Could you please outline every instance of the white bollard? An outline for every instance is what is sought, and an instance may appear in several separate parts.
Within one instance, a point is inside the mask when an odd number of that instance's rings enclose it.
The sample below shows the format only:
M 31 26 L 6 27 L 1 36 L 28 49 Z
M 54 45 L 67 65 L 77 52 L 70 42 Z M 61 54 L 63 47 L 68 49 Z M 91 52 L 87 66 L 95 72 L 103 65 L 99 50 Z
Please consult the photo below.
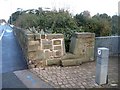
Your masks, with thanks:
M 96 80 L 95 78 L 96 83 L 100 85 L 108 83 L 107 82 L 107 77 L 108 67 L 109 53 L 109 49 L 108 48 L 100 47 L 102 48 L 98 48 L 97 52 L 98 50 L 97 54 L 97 58 L 96 69 Z

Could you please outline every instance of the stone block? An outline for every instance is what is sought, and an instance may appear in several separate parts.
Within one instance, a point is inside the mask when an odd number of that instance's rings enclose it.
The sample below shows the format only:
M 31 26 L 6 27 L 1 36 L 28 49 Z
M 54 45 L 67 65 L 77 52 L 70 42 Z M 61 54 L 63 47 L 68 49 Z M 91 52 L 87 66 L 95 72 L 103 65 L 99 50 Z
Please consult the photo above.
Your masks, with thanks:
M 34 34 L 27 34 L 27 39 L 30 40 L 34 40 Z
M 62 52 L 60 51 L 54 51 L 54 57 L 56 57 L 57 58 L 62 56 Z
M 46 61 L 44 60 L 40 61 L 38 61 L 35 66 L 37 68 L 46 66 Z
M 63 51 L 63 55 L 67 54 L 66 53 L 65 44 L 63 39 L 62 43 L 62 47 L 61 45 Z
M 41 39 L 45 39 L 45 35 L 41 35 Z
M 39 34 L 35 34 L 35 38 L 36 40 L 40 40 L 41 39 L 41 35 Z
M 41 40 L 42 44 L 45 45 L 52 45 L 52 41 L 47 39 L 48 40 Z
M 45 58 L 45 56 L 43 50 L 39 50 L 38 52 L 37 50 L 37 60 L 44 60 Z
M 53 52 L 49 50 L 45 50 L 44 52 L 45 56 L 45 59 L 48 59 L 53 58 Z
M 33 60 L 44 60 L 45 59 L 44 52 L 42 50 L 38 50 L 40 51 L 28 52 L 28 59 Z
M 61 57 L 63 59 L 61 60 L 70 59 L 76 59 L 81 57 L 75 55 L 71 53 L 66 53 L 65 55 Z
M 88 47 L 90 48 L 86 48 L 87 53 L 86 51 L 86 58 L 87 56 L 89 60 L 92 61 L 94 60 L 94 47 Z
M 28 52 L 28 59 L 32 60 L 31 59 L 33 60 L 35 58 L 36 54 L 36 52 Z
M 48 49 L 52 50 L 52 45 L 43 45 L 43 48 L 41 49 Z
M 28 52 L 31 51 L 37 51 L 39 49 L 38 46 L 39 45 L 29 45 L 28 48 Z
M 74 66 L 82 64 L 82 60 L 78 59 L 69 59 L 65 60 L 62 60 L 62 65 L 65 66 Z
M 52 59 L 53 60 L 48 59 L 50 60 L 46 60 L 46 65 L 50 66 L 53 65 L 60 65 L 60 60 Z
M 86 32 L 79 33 L 75 32 L 77 33 L 73 34 L 73 37 L 78 38 L 87 38 L 85 37 L 89 38 L 87 37 L 93 37 L 94 39 L 95 35 L 94 33 Z
M 41 46 L 38 46 L 38 50 L 42 50 Z
M 54 50 L 61 50 L 62 49 L 61 46 L 54 46 Z
M 38 60 L 34 60 L 33 64 L 30 65 L 34 65 L 34 68 L 41 67 L 41 66 L 45 66 L 45 60 L 40 61 Z
M 61 40 L 54 40 L 53 43 L 55 45 L 61 45 Z
M 42 40 L 42 49 L 50 49 L 51 51 L 52 47 L 52 41 L 44 40 Z
M 33 65 L 28 65 L 29 70 L 30 69 L 35 68 L 35 65 L 31 64 Z
M 55 39 L 64 38 L 64 35 L 62 34 L 47 34 L 46 38 L 52 40 L 50 39 Z
M 28 45 L 39 45 L 39 41 L 28 41 Z
M 83 58 L 84 58 L 84 60 L 85 62 L 90 60 L 94 60 L 94 43 L 95 39 L 94 41 L 95 37 L 95 34 L 93 33 L 76 33 L 72 36 L 70 46 L 70 52 L 74 54 Z

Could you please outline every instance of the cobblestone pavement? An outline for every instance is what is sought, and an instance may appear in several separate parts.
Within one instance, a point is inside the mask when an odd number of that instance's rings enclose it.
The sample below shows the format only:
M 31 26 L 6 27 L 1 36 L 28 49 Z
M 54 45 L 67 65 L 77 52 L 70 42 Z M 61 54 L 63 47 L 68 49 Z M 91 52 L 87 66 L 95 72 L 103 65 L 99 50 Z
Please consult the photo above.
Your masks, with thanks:
M 99 85 L 95 83 L 95 76 L 96 64 L 95 60 L 94 62 L 91 62 L 85 63 L 79 66 L 63 67 L 54 66 L 50 67 L 45 67 L 45 69 L 39 68 L 34 68 L 30 70 L 42 79 L 47 82 L 51 85 L 55 87 L 56 88 L 110 88 L 117 87 L 118 85 L 118 58 L 116 57 L 112 58 L 111 57 L 109 61 L 108 76 L 108 84 L 104 85 Z

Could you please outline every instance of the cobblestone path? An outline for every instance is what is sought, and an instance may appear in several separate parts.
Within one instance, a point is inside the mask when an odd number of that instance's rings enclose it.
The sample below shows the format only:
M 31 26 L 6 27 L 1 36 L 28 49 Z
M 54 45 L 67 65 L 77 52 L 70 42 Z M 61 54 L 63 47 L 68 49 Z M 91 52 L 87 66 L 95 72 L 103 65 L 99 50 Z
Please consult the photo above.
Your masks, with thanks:
M 54 66 L 50 67 L 45 67 L 45 69 L 39 68 L 35 68 L 31 69 L 31 72 L 35 73 L 38 76 L 45 81 L 48 82 L 48 83 L 56 88 L 110 88 L 117 87 L 118 85 L 118 57 L 111 57 L 109 61 L 108 74 L 108 84 L 104 85 L 100 85 L 96 84 L 95 79 L 96 62 L 93 62 L 85 63 L 79 66 L 63 67 Z

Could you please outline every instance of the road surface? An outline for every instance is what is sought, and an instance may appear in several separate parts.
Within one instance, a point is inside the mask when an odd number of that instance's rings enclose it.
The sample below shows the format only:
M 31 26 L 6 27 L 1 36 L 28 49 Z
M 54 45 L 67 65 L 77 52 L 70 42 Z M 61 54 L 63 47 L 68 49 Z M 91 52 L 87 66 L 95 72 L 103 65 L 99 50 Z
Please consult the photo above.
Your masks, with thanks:
M 28 70 L 24 70 L 27 69 L 27 64 L 22 52 L 21 48 L 20 48 L 19 44 L 14 35 L 13 32 L 12 28 L 9 26 L 5 26 L 4 29 L 5 32 L 1 34 L 0 35 L 1 36 L 0 43 L 0 89 L 3 88 L 36 88 L 34 87 L 43 88 L 50 88 L 51 86 L 45 82 L 43 81 L 35 75 Z M 2 83 L 1 81 L 2 79 Z M 33 82 L 34 80 L 34 84 Z M 29 77 L 31 78 L 28 78 Z
M 22 51 L 17 40 L 16 39 L 13 33 L 13 30 L 9 27 L 8 29 L 6 28 L 5 32 L 2 38 L 2 73 L 13 71 L 24 69 L 28 68 L 27 67 L 27 66 L 26 62 L 22 53 Z
M 27 65 L 23 55 L 20 47 L 15 37 L 14 36 L 12 28 L 7 25 L 2 25 L 4 26 L 0 26 L 0 33 L 1 31 L 0 36 L 0 76 L 2 76 L 2 88 L 19 88 L 21 87 L 26 88 L 26 87 L 17 77 L 13 72 L 14 71 L 18 70 L 27 69 Z M 1 85 L 1 81 L 0 83 Z

